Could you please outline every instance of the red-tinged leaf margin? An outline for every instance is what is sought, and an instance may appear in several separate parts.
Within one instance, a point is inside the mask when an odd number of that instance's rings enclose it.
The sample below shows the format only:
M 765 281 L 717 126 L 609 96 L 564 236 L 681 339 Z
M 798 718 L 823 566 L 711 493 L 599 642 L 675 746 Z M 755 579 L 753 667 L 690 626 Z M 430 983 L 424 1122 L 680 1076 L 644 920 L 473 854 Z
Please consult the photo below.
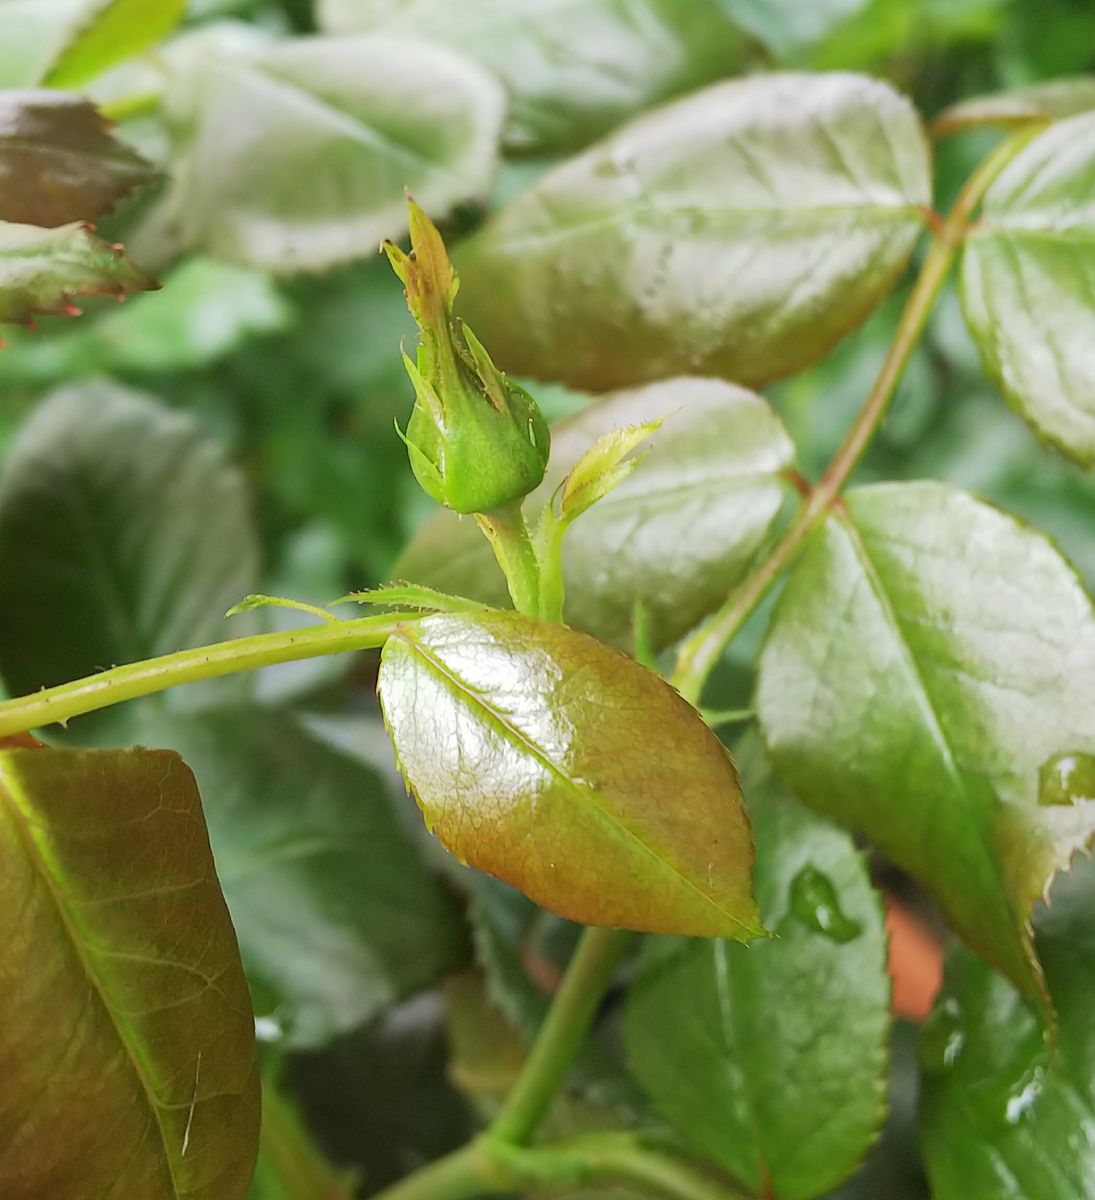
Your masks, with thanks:
M 33 327 L 33 318 L 38 315 L 77 316 L 82 312 L 73 302 L 77 297 L 114 295 L 121 302 L 132 292 L 158 290 L 161 284 L 126 257 L 121 243 L 109 243 L 98 237 L 91 223 L 74 223 L 50 229 L 33 226 L 0 222 L 0 323 L 15 323 Z

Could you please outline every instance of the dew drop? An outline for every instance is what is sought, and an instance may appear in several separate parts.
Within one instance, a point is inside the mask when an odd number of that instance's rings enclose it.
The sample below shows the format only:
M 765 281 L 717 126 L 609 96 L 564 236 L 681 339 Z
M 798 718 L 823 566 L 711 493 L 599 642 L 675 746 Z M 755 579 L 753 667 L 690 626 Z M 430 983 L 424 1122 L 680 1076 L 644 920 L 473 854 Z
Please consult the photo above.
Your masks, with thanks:
M 1015 1125 L 1034 1105 L 1043 1088 L 1045 1080 L 1045 1067 L 1040 1063 L 1025 1073 L 1008 1097 L 1005 1108 L 1005 1119 L 1009 1125 Z
M 957 999 L 952 996 L 947 998 L 937 1007 L 923 1027 L 920 1048 L 920 1059 L 925 1072 L 932 1074 L 941 1074 L 954 1067 L 960 1056 L 966 1040 L 966 1034 L 962 1024 L 962 1013 Z
M 1095 800 L 1095 756 L 1076 752 L 1066 752 L 1048 759 L 1040 768 L 1038 803 L 1045 806 L 1067 806 L 1081 800 Z
M 806 865 L 795 877 L 791 886 L 791 908 L 796 917 L 810 928 L 837 942 L 846 943 L 860 935 L 861 927 L 859 923 L 845 915 L 839 906 L 835 889 L 827 876 L 812 865 Z

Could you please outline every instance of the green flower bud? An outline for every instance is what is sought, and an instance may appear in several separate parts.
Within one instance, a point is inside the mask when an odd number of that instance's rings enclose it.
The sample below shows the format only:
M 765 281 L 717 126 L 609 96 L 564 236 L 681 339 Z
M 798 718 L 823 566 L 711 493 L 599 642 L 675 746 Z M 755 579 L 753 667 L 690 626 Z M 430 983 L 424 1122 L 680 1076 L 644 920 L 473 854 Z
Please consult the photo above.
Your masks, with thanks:
M 421 332 L 415 361 L 404 352 L 403 359 L 417 396 L 404 439 L 414 474 L 425 491 L 435 500 L 459 513 L 483 513 L 521 499 L 540 484 L 547 466 L 550 442 L 547 426 L 532 396 L 498 370 L 472 331 L 453 316 L 452 306 L 459 285 L 439 233 L 424 212 L 410 201 L 411 254 L 387 242 L 384 249 L 404 287 L 408 306 Z

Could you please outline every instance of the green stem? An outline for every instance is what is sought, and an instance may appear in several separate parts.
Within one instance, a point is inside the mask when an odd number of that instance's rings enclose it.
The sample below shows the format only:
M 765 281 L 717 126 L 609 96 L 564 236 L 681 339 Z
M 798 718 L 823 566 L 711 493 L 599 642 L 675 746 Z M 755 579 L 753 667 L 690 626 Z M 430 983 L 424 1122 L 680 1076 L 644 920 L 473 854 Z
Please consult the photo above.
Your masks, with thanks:
M 672 1200 L 749 1200 L 741 1191 L 703 1173 L 680 1158 L 647 1147 L 640 1132 L 611 1132 L 589 1134 L 530 1148 L 514 1145 L 487 1133 L 466 1146 L 426 1166 L 379 1193 L 375 1200 L 464 1200 L 503 1193 L 544 1189 L 559 1190 L 629 1183 L 654 1196 Z
M 881 424 L 911 354 L 916 347 L 975 211 L 989 184 L 1039 130 L 1026 130 L 1004 141 L 984 160 L 965 184 L 946 220 L 941 223 L 902 313 L 895 335 L 873 386 L 840 448 L 769 556 L 728 598 L 722 607 L 681 644 L 672 681 L 685 699 L 698 704 L 705 682 L 732 638 L 794 558 L 804 541 L 825 518 Z
M 527 1141 L 546 1112 L 570 1068 L 571 1062 L 586 1034 L 615 969 L 631 938 L 626 932 L 600 927 L 590 927 L 585 930 L 518 1079 L 489 1131 L 492 1138 L 520 1145 Z
M 746 1200 L 742 1193 L 700 1172 L 683 1160 L 651 1149 L 645 1145 L 642 1134 L 630 1131 L 587 1134 L 529 1149 L 484 1139 L 485 1149 L 511 1177 L 511 1186 L 523 1188 L 550 1187 L 578 1188 L 606 1184 L 631 1183 L 654 1195 L 673 1200 Z
M 505 576 L 515 608 L 526 615 L 538 616 L 540 604 L 540 571 L 539 562 L 520 503 L 517 501 L 505 507 L 476 515 L 475 520 L 490 542 L 496 558 Z
M 508 1190 L 508 1173 L 498 1180 L 490 1158 L 483 1152 L 480 1141 L 473 1142 L 417 1170 L 379 1193 L 375 1200 L 470 1200 L 474 1197 L 493 1195 Z
M 399 623 L 421 619 L 422 612 L 399 612 L 274 633 L 250 636 L 178 652 L 114 668 L 89 677 L 0 703 L 0 738 L 55 723 L 64 724 L 72 718 L 128 700 L 165 690 L 178 685 L 206 680 L 241 671 L 297 660 L 381 646 Z

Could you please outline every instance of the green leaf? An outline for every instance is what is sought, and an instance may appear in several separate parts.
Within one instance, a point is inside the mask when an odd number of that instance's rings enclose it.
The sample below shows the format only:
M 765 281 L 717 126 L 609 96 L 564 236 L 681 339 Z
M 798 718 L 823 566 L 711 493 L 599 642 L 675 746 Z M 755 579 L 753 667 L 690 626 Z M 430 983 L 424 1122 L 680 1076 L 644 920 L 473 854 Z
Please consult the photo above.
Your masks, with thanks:
M 80 87 L 109 68 L 127 60 L 166 36 L 182 18 L 187 0 L 98 0 L 89 10 L 80 11 L 80 25 L 67 39 L 46 73 L 44 82 L 51 87 Z
M 990 126 L 1012 129 L 1071 116 L 1095 108 L 1095 76 L 1077 76 L 1044 82 L 968 99 L 947 107 L 931 123 L 933 135 L 942 136 L 968 129 Z
M 921 1107 L 922 1137 L 934 1198 L 947 1200 L 1086 1200 L 1095 1174 L 1095 1152 L 1090 1135 L 1095 1116 L 1095 1045 L 1092 1038 L 1091 982 L 1095 969 L 1095 872 L 1086 860 L 1055 884 L 1051 907 L 1040 908 L 1035 919 L 1037 949 L 1058 1009 L 1059 1029 L 1055 1050 L 1047 1051 L 1037 1017 L 1008 984 L 967 951 L 957 949 L 948 960 L 945 986 L 922 1040 L 923 1077 Z
M 1048 759 L 1095 749 L 1095 618 L 1090 601 L 1070 567 L 1044 537 L 964 493 L 936 483 L 883 485 L 855 490 L 812 538 L 777 607 L 759 666 L 757 709 L 776 767 L 803 800 L 859 830 L 930 891 L 956 932 L 1035 1001 L 1044 998 L 1040 975 L 1029 944 L 1029 908 L 1095 828 L 1095 802 L 1039 806 L 1040 771 Z
M 560 504 L 562 518 L 569 522 L 580 516 L 605 497 L 637 467 L 641 458 L 627 456 L 661 428 L 662 420 L 656 420 L 614 430 L 599 437 L 580 458 L 568 473 L 561 489 Z
M 282 273 L 321 269 L 374 254 L 381 239 L 400 237 L 407 229 L 405 190 L 410 188 L 423 208 L 437 216 L 486 190 L 495 162 L 504 98 L 497 83 L 473 64 L 441 48 L 383 37 L 303 38 L 272 41 L 252 33 L 230 37 L 216 29 L 193 35 L 170 56 L 171 75 L 163 104 L 177 141 L 174 177 L 163 203 L 133 243 L 166 248 L 200 247 L 213 254 Z
M 0 220 L 48 227 L 91 218 L 109 211 L 119 199 L 156 176 L 154 169 L 133 150 L 110 135 L 111 126 L 90 102 L 78 96 L 46 91 L 0 91 Z
M 10 749 L 0 752 L 0 936 L 4 949 L 0 1006 L 0 1054 L 4 1083 L 0 1093 L 0 1194 L 13 1197 L 48 1197 L 52 1200 L 166 1200 L 242 1200 L 250 1180 L 258 1141 L 259 1099 L 252 1012 L 234 934 L 215 875 L 197 789 L 188 768 L 174 754 L 149 750 L 105 751 Z
M 79 296 L 114 295 L 122 299 L 128 292 L 156 289 L 155 281 L 123 256 L 120 247 L 109 245 L 94 235 L 90 227 L 82 224 L 71 224 L 49 229 L 29 225 L 0 222 L 0 322 L 27 323 L 35 314 L 78 315 L 71 299 Z
M 337 623 L 339 618 L 321 606 L 290 598 L 256 593 L 251 593 L 235 604 L 225 613 L 225 617 L 231 617 L 265 608 L 285 609 L 304 613 L 328 623 Z
M 24 693 L 87 675 L 104 668 L 224 638 L 224 609 L 255 585 L 257 550 L 242 479 L 190 417 L 160 407 L 140 394 L 106 383 L 77 386 L 56 393 L 39 406 L 12 443 L 0 480 L 0 668 L 12 693 Z
M 643 930 L 747 938 L 762 933 L 751 894 L 751 840 L 735 769 L 725 750 L 690 707 L 658 676 L 584 634 L 512 613 L 431 616 L 392 635 L 383 650 L 378 690 L 398 761 L 431 830 L 456 857 L 514 885 L 539 904 L 575 921 Z
M 312 1049 L 372 1019 L 396 1001 L 431 984 L 466 957 L 465 937 L 458 913 L 394 819 L 385 787 L 374 771 L 315 736 L 291 716 L 252 707 L 173 716 L 142 727 L 142 737 L 176 748 L 190 763 L 204 795 L 214 855 L 260 1015 L 269 1017 L 280 1028 L 284 1045 Z
M 641 118 L 543 177 L 504 209 L 453 255 L 462 283 L 459 309 L 504 369 L 599 391 L 684 373 L 713 374 L 751 386 L 791 373 L 815 360 L 866 317 L 903 271 L 921 228 L 931 189 L 927 148 L 918 117 L 908 102 L 883 83 L 858 75 L 767 74 L 718 85 Z
M 696 1148 L 730 1171 L 750 1192 L 784 1200 L 808 1200 L 841 1182 L 859 1163 L 883 1121 L 886 1109 L 890 990 L 881 904 L 849 835 L 811 815 L 776 786 L 754 742 L 741 758 L 757 845 L 756 890 L 764 921 L 777 938 L 749 948 L 722 941 L 694 940 L 667 947 L 652 945 L 647 966 L 629 992 L 624 1039 L 631 1068 L 661 1113 L 680 1128 Z
M 330 603 L 339 604 L 352 602 L 365 605 L 419 609 L 437 612 L 481 612 L 485 607 L 482 603 L 464 597 L 441 592 L 422 585 L 396 582 L 348 594 Z
M 657 649 L 672 643 L 720 603 L 747 570 L 779 510 L 785 489 L 781 474 L 791 463 L 793 448 L 777 416 L 759 396 L 716 380 L 678 379 L 612 395 L 552 428 L 552 454 L 544 483 L 527 501 L 526 514 L 533 518 L 594 440 L 622 427 L 664 420 L 632 474 L 567 532 L 563 550 L 567 623 L 630 650 L 636 601 L 642 601 L 652 643 Z M 506 586 L 479 531 L 446 513 L 438 513 L 421 529 L 397 563 L 394 573 L 501 606 L 506 605 Z
M 505 139 L 512 150 L 548 154 L 579 148 L 640 109 L 734 72 L 741 59 L 741 36 L 713 0 L 596 0 L 465 0 L 457 6 L 447 0 L 319 0 L 319 16 L 324 27 L 337 32 L 372 30 L 435 41 L 477 61 L 502 81 L 511 99 Z
M 961 291 L 965 316 L 982 355 L 985 366 L 1012 405 L 1042 436 L 1083 465 L 1095 465 L 1095 315 L 1088 282 L 1095 265 L 1095 207 L 1090 199 L 1095 179 L 1095 113 L 1064 119 L 1033 140 L 1000 175 L 985 195 L 982 218 L 971 231 L 962 257 Z

